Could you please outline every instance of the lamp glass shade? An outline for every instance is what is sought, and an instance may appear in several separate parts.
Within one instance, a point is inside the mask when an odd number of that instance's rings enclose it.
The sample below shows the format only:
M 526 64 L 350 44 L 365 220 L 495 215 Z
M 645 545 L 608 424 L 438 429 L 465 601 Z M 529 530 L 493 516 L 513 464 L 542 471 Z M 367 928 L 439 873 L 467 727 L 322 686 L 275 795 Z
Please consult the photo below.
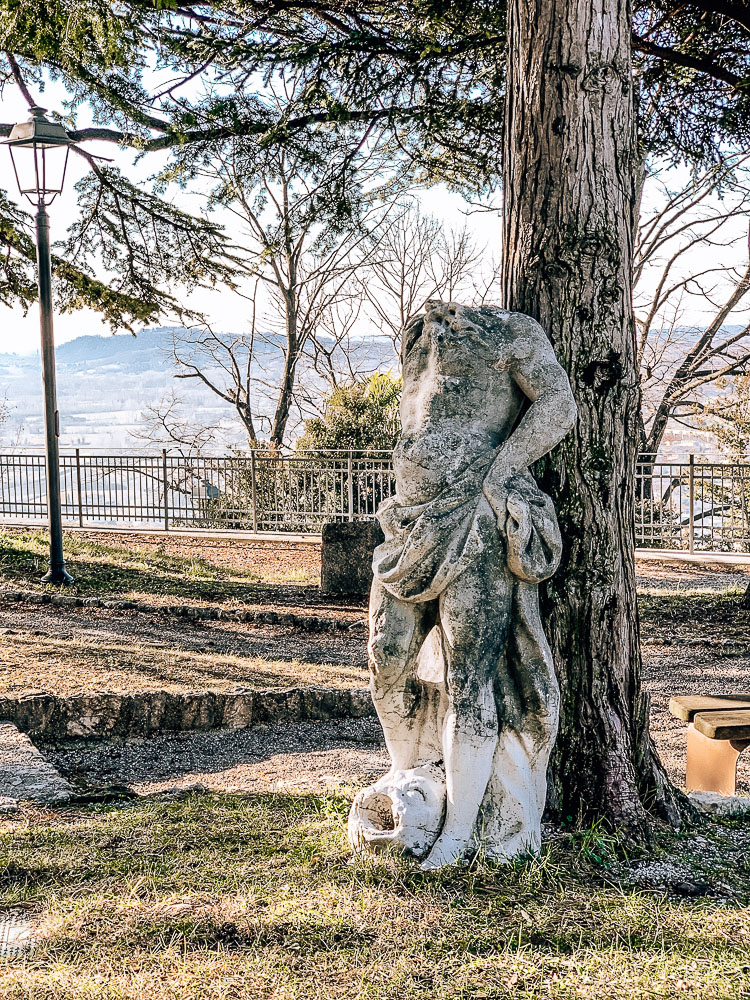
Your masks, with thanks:
M 14 126 L 7 144 L 10 151 L 19 191 L 33 201 L 48 202 L 62 192 L 71 140 L 61 125 L 46 118 L 42 108 L 33 108 L 31 121 Z
M 60 194 L 63 188 L 68 156 L 68 146 L 45 147 L 36 144 L 29 146 L 10 146 L 10 150 L 19 190 L 23 195 L 35 195 L 46 198 Z

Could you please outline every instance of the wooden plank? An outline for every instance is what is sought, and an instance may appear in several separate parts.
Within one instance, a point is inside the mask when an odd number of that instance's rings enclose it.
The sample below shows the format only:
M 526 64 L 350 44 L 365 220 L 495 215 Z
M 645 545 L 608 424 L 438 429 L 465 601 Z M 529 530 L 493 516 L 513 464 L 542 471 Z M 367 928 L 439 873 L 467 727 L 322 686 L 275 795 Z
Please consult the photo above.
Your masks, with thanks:
M 718 740 L 750 740 L 750 707 L 743 710 L 723 711 L 712 711 L 695 715 L 693 719 L 693 723 L 696 730 L 708 738 Z
M 670 699 L 669 710 L 672 715 L 687 722 L 692 721 L 694 715 L 699 712 L 720 711 L 739 709 L 750 709 L 750 695 L 717 695 L 715 696 L 677 696 Z

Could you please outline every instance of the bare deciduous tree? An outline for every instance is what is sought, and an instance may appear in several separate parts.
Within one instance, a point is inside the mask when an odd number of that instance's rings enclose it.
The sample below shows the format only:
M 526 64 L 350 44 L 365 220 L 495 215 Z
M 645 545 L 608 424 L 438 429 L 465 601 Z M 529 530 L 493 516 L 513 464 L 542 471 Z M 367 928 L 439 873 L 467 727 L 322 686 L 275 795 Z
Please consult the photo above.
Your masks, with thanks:
M 343 151 L 333 131 L 322 129 L 302 147 L 262 147 L 239 138 L 218 150 L 211 150 L 199 164 L 192 164 L 189 176 L 211 186 L 210 204 L 227 212 L 242 235 L 242 245 L 233 248 L 235 259 L 244 257 L 245 284 L 238 283 L 235 293 L 249 303 L 248 333 L 239 336 L 220 334 L 206 325 L 175 337 L 173 356 L 178 378 L 199 380 L 236 409 L 251 443 L 265 436 L 274 448 L 285 442 L 299 371 L 306 354 L 314 356 L 323 349 L 323 333 L 332 326 L 331 316 L 351 308 L 354 269 L 366 267 L 377 245 L 377 234 L 388 225 L 388 212 L 374 192 L 381 167 L 376 147 Z M 280 115 L 295 84 L 280 84 L 268 99 Z
M 691 178 L 690 182 L 674 191 L 667 179 L 656 174 L 649 179 L 654 207 L 642 214 L 635 253 L 636 317 L 638 336 L 638 359 L 643 397 L 640 448 L 642 462 L 649 464 L 659 450 L 669 419 L 686 421 L 702 411 L 701 389 L 718 379 L 745 372 L 750 361 L 750 326 L 747 321 L 750 267 L 747 263 L 744 231 L 738 235 L 736 220 L 750 211 L 750 174 L 747 155 L 736 155 Z M 696 313 L 706 318 L 696 324 Z
M 155 404 L 148 406 L 141 414 L 142 428 L 131 432 L 131 436 L 137 440 L 170 448 L 186 459 L 198 457 L 214 446 L 219 429 L 218 425 L 203 426 L 186 416 L 183 401 L 173 392 Z
M 376 325 L 382 334 L 390 336 L 398 350 L 402 329 L 410 317 L 420 311 L 428 299 L 437 298 L 451 301 L 460 298 L 468 304 L 478 305 L 489 301 L 499 294 L 499 264 L 489 258 L 485 247 L 479 246 L 465 227 L 459 231 L 449 230 L 436 218 L 422 213 L 414 198 L 400 204 L 397 216 L 378 236 L 376 252 L 371 254 L 369 265 L 361 269 L 358 276 L 361 294 Z
M 198 379 L 236 410 L 251 444 L 264 437 L 274 448 L 283 445 L 293 404 L 301 419 L 317 413 L 321 396 L 342 383 L 364 378 L 383 366 L 383 349 L 377 338 L 388 337 L 394 346 L 393 362 L 396 367 L 402 326 L 430 297 L 461 298 L 477 305 L 490 300 L 497 291 L 498 266 L 465 230 L 450 232 L 436 219 L 421 212 L 415 199 L 378 203 L 374 199 L 360 206 L 357 224 L 342 228 L 339 233 L 321 232 L 321 219 L 313 203 L 321 183 L 300 173 L 302 164 L 289 161 L 283 151 L 261 190 L 252 196 L 243 190 L 242 165 L 225 157 L 204 172 L 220 175 L 228 207 L 242 220 L 252 254 L 251 288 L 237 291 L 249 302 L 248 334 L 239 335 L 217 332 L 208 325 L 175 335 L 173 354 L 177 379 Z

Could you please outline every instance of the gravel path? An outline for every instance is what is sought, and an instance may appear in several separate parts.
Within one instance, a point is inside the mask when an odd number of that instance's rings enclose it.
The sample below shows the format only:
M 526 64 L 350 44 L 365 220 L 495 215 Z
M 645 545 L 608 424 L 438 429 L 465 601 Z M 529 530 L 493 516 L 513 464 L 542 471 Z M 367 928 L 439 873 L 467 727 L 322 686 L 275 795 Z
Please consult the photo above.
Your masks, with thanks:
M 367 785 L 388 769 L 389 762 L 376 719 L 325 722 L 312 722 L 274 727 L 257 727 L 246 730 L 167 735 L 150 738 L 61 746 L 43 751 L 66 778 L 99 784 L 125 784 L 141 795 L 200 784 L 216 792 L 256 791 L 318 791 L 342 785 Z M 685 760 L 685 725 L 657 710 L 652 711 L 652 731 L 658 750 L 673 782 L 684 788 Z M 741 756 L 738 772 L 738 794 L 750 795 L 750 761 L 747 754 Z
M 142 795 L 199 784 L 218 792 L 255 791 L 317 791 L 342 785 L 365 785 L 387 770 L 389 765 L 378 722 L 374 719 L 313 722 L 208 733 L 171 734 L 145 739 L 73 744 L 44 749 L 45 756 L 69 779 L 102 784 L 126 784 Z M 652 731 L 659 753 L 674 783 L 684 788 L 685 758 L 685 725 L 658 708 L 652 709 Z M 743 754 L 738 771 L 738 794 L 750 795 L 750 760 Z
M 370 782 L 386 771 L 389 765 L 378 722 L 372 718 L 321 723 L 313 722 L 210 733 L 174 734 L 142 739 L 94 744 L 72 744 L 46 751 L 46 755 L 68 778 L 106 784 L 126 784 L 142 795 L 200 784 L 214 791 L 315 791 L 344 784 L 362 785 Z

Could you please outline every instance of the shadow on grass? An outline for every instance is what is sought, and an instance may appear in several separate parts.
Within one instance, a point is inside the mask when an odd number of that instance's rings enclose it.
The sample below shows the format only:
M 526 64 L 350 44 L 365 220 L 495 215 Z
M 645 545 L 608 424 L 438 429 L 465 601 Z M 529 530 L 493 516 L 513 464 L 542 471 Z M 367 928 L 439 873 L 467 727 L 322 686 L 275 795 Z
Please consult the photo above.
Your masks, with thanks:
M 733 625 L 746 628 L 750 640 L 750 610 L 745 609 L 739 604 L 743 591 L 734 589 L 712 593 L 675 593 L 660 595 L 639 593 L 638 604 L 640 621 L 646 627 L 653 630 L 666 629 L 676 626 L 687 625 L 694 627 L 699 634 L 701 628 L 722 627 Z

